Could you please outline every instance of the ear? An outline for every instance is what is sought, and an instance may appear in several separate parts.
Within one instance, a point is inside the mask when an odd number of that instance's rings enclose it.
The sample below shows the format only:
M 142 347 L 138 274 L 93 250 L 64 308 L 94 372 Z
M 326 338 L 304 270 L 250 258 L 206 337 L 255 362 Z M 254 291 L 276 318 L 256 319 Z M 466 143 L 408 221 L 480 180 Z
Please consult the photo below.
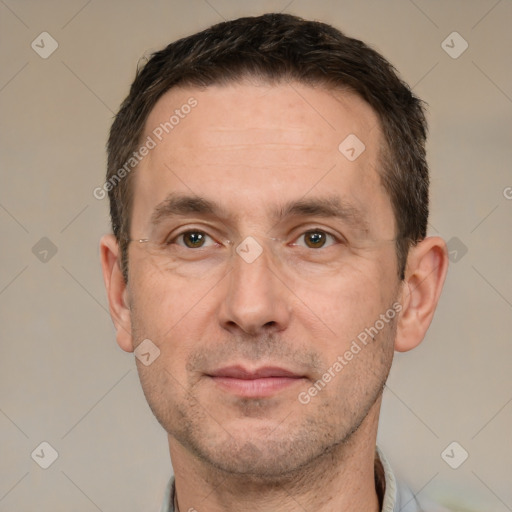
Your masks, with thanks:
M 444 283 L 448 267 L 448 256 L 445 241 L 439 237 L 428 237 L 420 242 L 415 246 L 411 247 L 407 261 L 405 280 L 402 285 L 402 294 L 401 298 L 402 310 L 398 323 L 395 344 L 395 350 L 401 352 L 411 350 L 421 343 L 432 320 Z
M 122 349 L 128 352 L 133 352 L 134 349 L 131 331 L 131 313 L 128 298 L 128 290 L 119 264 L 120 260 L 119 247 L 116 239 L 114 235 L 110 234 L 102 237 L 100 243 L 100 255 L 104 281 L 108 297 L 110 313 L 117 332 L 117 342 Z

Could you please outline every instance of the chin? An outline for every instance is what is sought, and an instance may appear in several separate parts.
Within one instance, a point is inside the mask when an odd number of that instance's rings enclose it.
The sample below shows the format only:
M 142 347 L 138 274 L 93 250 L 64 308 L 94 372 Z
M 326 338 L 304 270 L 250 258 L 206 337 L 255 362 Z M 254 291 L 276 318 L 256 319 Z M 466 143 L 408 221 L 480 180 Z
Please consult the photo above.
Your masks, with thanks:
M 263 484 L 275 484 L 293 480 L 312 464 L 316 464 L 318 459 L 331 453 L 335 446 L 339 445 L 346 436 L 338 431 L 336 436 L 320 431 L 312 425 L 287 425 L 286 431 L 282 431 L 277 435 L 278 426 L 272 423 L 272 428 L 258 430 L 249 428 L 238 432 L 227 428 L 221 432 L 193 432 L 189 430 L 181 439 L 175 438 L 205 464 L 233 477 L 240 476 L 243 480 Z

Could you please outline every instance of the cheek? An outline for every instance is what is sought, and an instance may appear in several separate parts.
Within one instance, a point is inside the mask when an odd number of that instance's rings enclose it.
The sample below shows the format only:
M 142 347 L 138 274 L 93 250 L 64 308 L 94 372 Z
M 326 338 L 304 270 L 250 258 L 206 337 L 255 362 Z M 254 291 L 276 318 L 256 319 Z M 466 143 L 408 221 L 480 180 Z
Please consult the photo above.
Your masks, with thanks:
M 169 269 L 162 269 L 148 261 L 137 266 L 133 261 L 131 276 L 131 295 L 135 299 L 137 307 L 137 315 L 139 322 L 143 322 L 147 327 L 152 326 L 155 330 L 172 329 L 175 325 L 198 305 L 211 286 L 210 281 L 204 278 L 196 278 L 184 277 Z
M 364 350 L 359 350 L 355 345 L 353 350 L 359 355 L 348 354 L 349 358 L 357 359 L 358 363 L 349 365 L 354 369 L 365 360 L 383 357 L 383 350 L 388 353 L 387 346 L 393 341 L 392 320 L 396 315 L 393 305 L 397 297 L 398 281 L 392 259 L 387 254 L 387 258 L 382 257 L 382 264 L 368 262 L 364 265 L 348 267 L 327 279 L 305 284 L 297 290 L 297 296 L 304 297 L 304 304 L 296 303 L 299 309 L 298 320 L 303 330 L 308 332 L 318 351 L 322 352 L 324 362 L 330 365 L 334 363 L 339 355 L 351 350 L 352 343 L 356 341 Z M 374 344 L 371 336 L 377 332 L 384 347 L 380 347 Z M 382 361 L 368 361 L 368 365 L 378 364 Z M 381 319 L 381 315 L 387 315 L 385 323 Z
M 218 281 L 185 278 L 174 275 L 147 266 L 133 271 L 130 293 L 132 300 L 132 327 L 136 344 L 146 338 L 150 339 L 160 348 L 160 356 L 157 361 L 182 380 L 186 378 L 186 361 L 190 354 L 197 349 L 196 343 L 204 338 L 206 330 L 211 328 L 213 317 L 213 301 L 220 299 L 212 288 Z
M 394 266 L 390 264 L 379 264 L 368 260 L 348 264 L 329 275 L 314 276 L 310 279 L 295 280 L 297 293 L 322 319 L 336 331 L 335 326 L 344 325 L 358 325 L 360 320 L 369 320 L 378 318 L 393 302 L 398 283 Z

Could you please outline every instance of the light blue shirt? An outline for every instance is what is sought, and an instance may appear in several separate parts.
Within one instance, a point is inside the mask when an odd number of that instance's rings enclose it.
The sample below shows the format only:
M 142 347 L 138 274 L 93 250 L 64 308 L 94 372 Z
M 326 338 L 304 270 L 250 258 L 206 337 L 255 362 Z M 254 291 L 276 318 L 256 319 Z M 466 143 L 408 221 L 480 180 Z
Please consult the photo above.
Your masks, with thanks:
M 388 461 L 378 447 L 376 449 L 376 466 L 381 465 L 383 472 L 383 478 L 382 489 L 378 489 L 383 504 L 380 512 L 449 512 L 447 509 L 431 505 L 427 507 L 419 503 L 415 496 L 409 488 L 397 480 Z M 166 490 L 163 503 L 160 512 L 175 512 L 174 505 L 174 478 L 171 478 Z

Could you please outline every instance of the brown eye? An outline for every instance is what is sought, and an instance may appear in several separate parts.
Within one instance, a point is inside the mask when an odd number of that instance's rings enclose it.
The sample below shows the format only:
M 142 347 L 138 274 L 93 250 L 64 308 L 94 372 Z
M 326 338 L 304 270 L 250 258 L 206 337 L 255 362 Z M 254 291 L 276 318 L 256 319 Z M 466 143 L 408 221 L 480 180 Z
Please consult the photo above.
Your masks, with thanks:
M 339 239 L 335 236 L 321 229 L 311 229 L 302 233 L 291 245 L 298 246 L 305 248 L 314 249 L 318 249 L 329 246 L 334 244 L 339 243 Z
M 305 240 L 306 246 L 310 248 L 320 248 L 324 246 L 327 238 L 327 234 L 322 231 L 316 230 L 314 231 L 308 231 L 303 235 Z
M 205 233 L 198 231 L 191 231 L 180 234 L 178 238 L 181 237 L 186 247 L 193 248 L 198 248 L 203 246 L 207 236 Z

